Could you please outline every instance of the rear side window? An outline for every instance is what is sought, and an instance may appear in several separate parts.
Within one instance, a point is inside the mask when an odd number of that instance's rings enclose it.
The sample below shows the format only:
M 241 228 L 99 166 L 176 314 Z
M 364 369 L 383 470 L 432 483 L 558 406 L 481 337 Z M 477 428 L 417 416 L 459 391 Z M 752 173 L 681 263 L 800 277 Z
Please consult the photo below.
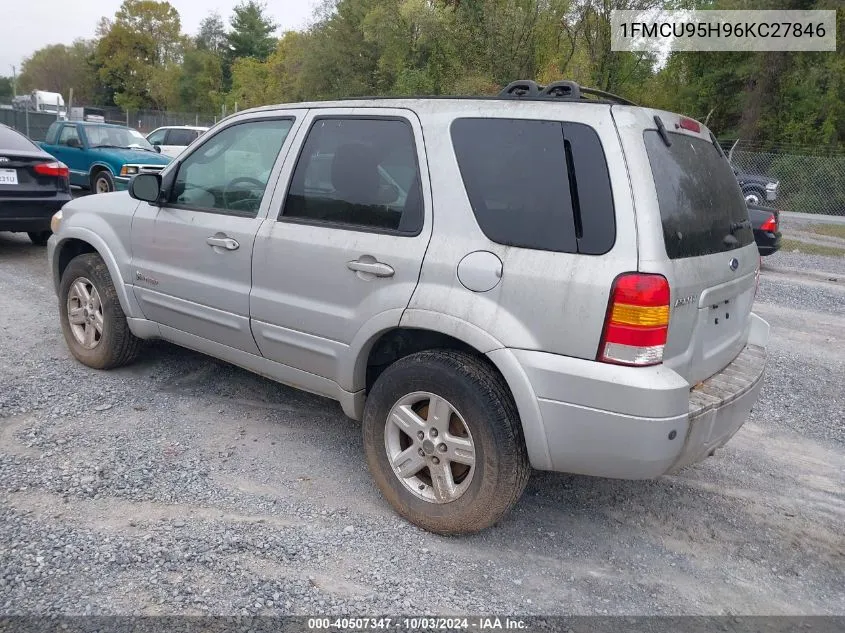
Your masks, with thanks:
M 197 137 L 197 132 L 192 130 L 184 129 L 172 129 L 168 132 L 166 145 L 175 146 L 186 146 L 193 142 Z
M 17 151 L 32 152 L 41 150 L 23 135 L 5 126 L 0 126 L 0 152 L 7 151 Z
M 751 244 L 754 239 L 743 197 L 730 164 L 711 142 L 684 134 L 669 132 L 671 144 L 668 148 L 656 130 L 646 130 L 643 135 L 656 188 L 667 255 L 672 259 L 702 256 L 725 251 Z
M 370 229 L 415 235 L 420 232 L 423 222 L 422 192 L 413 131 L 409 123 L 404 119 L 318 118 L 311 127 L 295 168 L 281 218 L 336 225 L 352 229 Z
M 615 239 L 615 219 L 609 175 L 601 143 L 595 131 L 587 125 L 567 122 L 509 119 L 456 119 L 451 126 L 451 136 L 465 188 L 479 226 L 488 238 L 497 243 L 540 250 L 601 255 L 611 249 Z

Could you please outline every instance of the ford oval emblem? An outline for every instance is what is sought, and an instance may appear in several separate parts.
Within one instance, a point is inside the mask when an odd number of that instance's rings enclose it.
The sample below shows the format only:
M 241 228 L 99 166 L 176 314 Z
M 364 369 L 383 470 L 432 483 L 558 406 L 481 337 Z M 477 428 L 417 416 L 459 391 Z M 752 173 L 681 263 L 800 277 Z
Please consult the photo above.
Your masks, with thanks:
M 729 266 L 732 271 L 736 271 L 737 270 L 739 266 L 739 262 L 737 258 L 732 258 L 729 263 Z

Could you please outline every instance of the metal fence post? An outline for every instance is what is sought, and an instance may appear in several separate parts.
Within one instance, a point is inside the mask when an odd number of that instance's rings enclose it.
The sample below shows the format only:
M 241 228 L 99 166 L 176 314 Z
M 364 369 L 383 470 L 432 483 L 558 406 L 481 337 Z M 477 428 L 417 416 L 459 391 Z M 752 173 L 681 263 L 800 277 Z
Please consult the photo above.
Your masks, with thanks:
M 29 111 L 28 106 L 25 110 L 25 128 L 26 136 L 30 138 L 29 119 Z

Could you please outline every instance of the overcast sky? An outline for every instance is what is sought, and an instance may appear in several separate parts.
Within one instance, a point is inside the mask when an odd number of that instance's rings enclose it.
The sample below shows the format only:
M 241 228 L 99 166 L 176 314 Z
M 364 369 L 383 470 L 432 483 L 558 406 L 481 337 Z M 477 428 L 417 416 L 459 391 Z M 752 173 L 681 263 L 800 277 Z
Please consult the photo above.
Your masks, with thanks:
M 20 73 L 20 66 L 23 59 L 45 45 L 57 43 L 70 44 L 75 38 L 93 38 L 98 20 L 104 15 L 112 19 L 123 0 L 13 0 L 0 0 L 3 5 L 10 3 L 0 22 L 0 76 L 11 76 L 13 64 Z M 210 11 L 217 10 L 227 24 L 233 7 L 240 0 L 169 0 L 180 14 L 183 32 L 194 35 L 200 22 Z M 270 16 L 280 27 L 279 33 L 285 30 L 298 29 L 308 24 L 319 0 L 267 0 L 266 5 Z

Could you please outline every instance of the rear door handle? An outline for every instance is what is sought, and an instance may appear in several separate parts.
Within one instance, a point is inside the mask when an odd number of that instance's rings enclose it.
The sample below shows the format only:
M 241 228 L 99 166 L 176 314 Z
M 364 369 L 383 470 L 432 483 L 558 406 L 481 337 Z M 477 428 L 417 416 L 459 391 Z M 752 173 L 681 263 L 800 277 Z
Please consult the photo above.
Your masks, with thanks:
M 219 236 L 211 236 L 206 239 L 207 244 L 213 247 L 220 247 L 229 250 L 236 250 L 239 248 L 239 244 L 234 238 Z
M 373 274 L 377 277 L 390 277 L 395 274 L 395 270 L 387 264 L 376 261 L 370 261 L 354 260 L 347 263 L 348 268 L 353 271 Z

